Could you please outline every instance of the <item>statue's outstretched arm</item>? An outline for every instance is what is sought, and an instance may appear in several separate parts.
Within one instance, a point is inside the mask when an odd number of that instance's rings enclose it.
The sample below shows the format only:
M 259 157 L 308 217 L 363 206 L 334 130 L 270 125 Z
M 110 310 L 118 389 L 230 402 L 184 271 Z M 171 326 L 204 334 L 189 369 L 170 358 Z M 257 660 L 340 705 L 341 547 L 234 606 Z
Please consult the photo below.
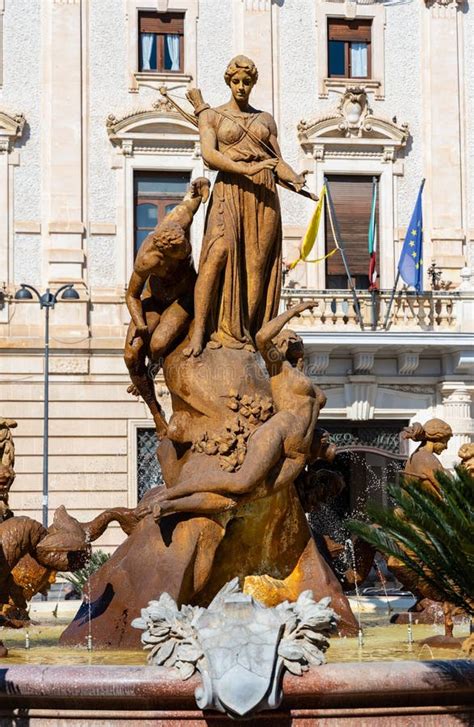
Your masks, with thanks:
M 278 133 L 276 124 L 273 118 L 270 114 L 266 114 L 269 123 L 270 131 L 270 137 L 268 143 L 272 148 L 278 158 L 278 163 L 274 171 L 280 181 L 292 184 L 299 191 L 304 185 L 306 181 L 306 172 L 299 174 L 282 158 L 282 155 L 278 140 Z
M 193 220 L 194 216 L 201 204 L 207 201 L 209 194 L 210 183 L 208 179 L 204 177 L 198 177 L 192 181 L 188 190 L 182 201 L 172 210 L 166 216 L 164 222 L 177 222 L 186 232 L 189 228 Z
M 257 332 L 255 339 L 257 347 L 266 362 L 267 366 L 271 365 L 273 374 L 275 365 L 278 368 L 281 364 L 283 358 L 279 353 L 274 345 L 273 340 L 281 331 L 286 324 L 293 318 L 299 316 L 303 311 L 315 307 L 316 303 L 313 301 L 306 301 L 294 306 L 268 322 Z

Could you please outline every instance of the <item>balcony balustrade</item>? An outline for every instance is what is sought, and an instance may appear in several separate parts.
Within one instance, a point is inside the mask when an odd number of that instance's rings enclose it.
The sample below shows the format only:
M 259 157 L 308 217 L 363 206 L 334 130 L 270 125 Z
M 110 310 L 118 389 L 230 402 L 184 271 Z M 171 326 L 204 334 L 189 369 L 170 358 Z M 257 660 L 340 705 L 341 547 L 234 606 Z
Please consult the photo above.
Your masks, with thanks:
M 397 291 L 392 304 L 386 328 L 387 331 L 440 332 L 452 333 L 473 330 L 474 319 L 474 291 L 426 291 L 418 295 L 411 291 Z M 297 288 L 284 288 L 282 294 L 282 306 L 286 309 L 303 301 L 313 301 L 317 303 L 316 307 L 303 313 L 298 322 L 298 328 L 309 328 L 326 331 L 353 330 L 361 330 L 355 308 L 353 296 L 350 290 L 321 290 Z M 392 290 L 380 290 L 373 295 L 367 291 L 357 291 L 357 297 L 365 331 L 383 331 L 386 316 L 392 294 Z

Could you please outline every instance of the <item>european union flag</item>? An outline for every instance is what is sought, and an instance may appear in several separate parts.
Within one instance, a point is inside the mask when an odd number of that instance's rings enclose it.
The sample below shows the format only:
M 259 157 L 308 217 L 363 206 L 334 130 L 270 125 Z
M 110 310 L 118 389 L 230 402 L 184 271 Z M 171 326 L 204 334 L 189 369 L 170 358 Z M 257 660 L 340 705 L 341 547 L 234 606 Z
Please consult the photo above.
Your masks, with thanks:
M 422 195 L 424 184 L 424 179 L 421 184 L 416 203 L 414 208 L 401 253 L 398 266 L 399 273 L 406 284 L 415 288 L 418 293 L 422 290 L 423 280 L 423 230 L 422 207 Z

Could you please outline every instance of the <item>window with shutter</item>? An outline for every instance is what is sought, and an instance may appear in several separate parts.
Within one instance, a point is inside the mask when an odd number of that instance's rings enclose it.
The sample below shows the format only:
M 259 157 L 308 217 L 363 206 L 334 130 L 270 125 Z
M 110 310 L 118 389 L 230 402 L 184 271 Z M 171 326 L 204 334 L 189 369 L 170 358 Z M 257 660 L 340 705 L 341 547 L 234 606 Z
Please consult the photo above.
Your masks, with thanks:
M 372 201 L 373 185 L 373 178 L 368 176 L 346 175 L 328 175 L 328 181 L 340 233 L 353 283 L 357 289 L 368 289 L 369 285 L 368 271 L 369 267 L 368 238 L 368 233 Z M 348 283 L 344 265 L 340 254 L 336 253 L 326 260 L 326 289 L 348 289 Z M 334 248 L 334 243 L 329 222 L 326 204 L 325 230 L 326 242 L 326 254 Z M 377 268 L 379 270 L 378 255 L 377 251 Z M 378 220 L 378 209 L 376 209 L 376 220 Z
M 371 46 L 372 20 L 363 19 L 347 20 L 343 18 L 328 18 L 328 78 L 369 78 L 371 74 Z
M 140 71 L 173 72 L 182 72 L 184 65 L 184 13 L 174 12 L 161 13 L 148 11 L 139 12 L 139 65 Z

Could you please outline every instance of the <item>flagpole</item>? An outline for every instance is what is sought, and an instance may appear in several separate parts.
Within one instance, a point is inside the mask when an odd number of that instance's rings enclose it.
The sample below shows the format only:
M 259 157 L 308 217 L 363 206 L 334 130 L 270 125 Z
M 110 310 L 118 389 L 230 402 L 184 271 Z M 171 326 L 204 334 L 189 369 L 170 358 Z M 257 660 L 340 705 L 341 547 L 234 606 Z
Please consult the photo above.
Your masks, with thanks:
M 374 286 L 371 290 L 371 313 L 372 315 L 371 330 L 376 330 L 377 326 L 377 322 L 376 299 L 377 291 L 375 287 Z
M 371 310 L 372 320 L 371 329 L 376 331 L 377 326 L 376 303 L 376 289 L 370 280 L 371 290 Z M 377 190 L 378 178 L 375 176 L 373 176 L 373 195 L 376 194 L 377 195 Z M 377 201 L 377 196 L 375 198 Z
M 383 329 L 386 330 L 391 310 L 396 292 L 396 288 L 400 277 L 400 271 L 398 270 L 394 285 L 393 287 L 391 296 L 386 313 Z
M 396 292 L 396 288 L 400 277 L 400 259 L 397 268 L 397 273 L 392 292 L 388 307 L 386 313 L 384 324 L 384 330 L 388 329 L 387 328 L 388 322 L 391 310 Z M 418 198 L 422 194 L 424 187 L 426 179 L 424 177 L 421 182 L 420 189 L 418 193 Z M 402 250 L 403 253 L 403 247 Z
M 354 285 L 352 280 L 341 237 L 337 218 L 335 214 L 334 207 L 328 180 L 325 176 L 324 181 L 326 188 L 326 195 L 336 234 L 337 240 L 337 245 L 340 251 L 347 278 L 352 295 L 355 309 L 361 330 L 364 330 L 364 326 L 359 303 Z

